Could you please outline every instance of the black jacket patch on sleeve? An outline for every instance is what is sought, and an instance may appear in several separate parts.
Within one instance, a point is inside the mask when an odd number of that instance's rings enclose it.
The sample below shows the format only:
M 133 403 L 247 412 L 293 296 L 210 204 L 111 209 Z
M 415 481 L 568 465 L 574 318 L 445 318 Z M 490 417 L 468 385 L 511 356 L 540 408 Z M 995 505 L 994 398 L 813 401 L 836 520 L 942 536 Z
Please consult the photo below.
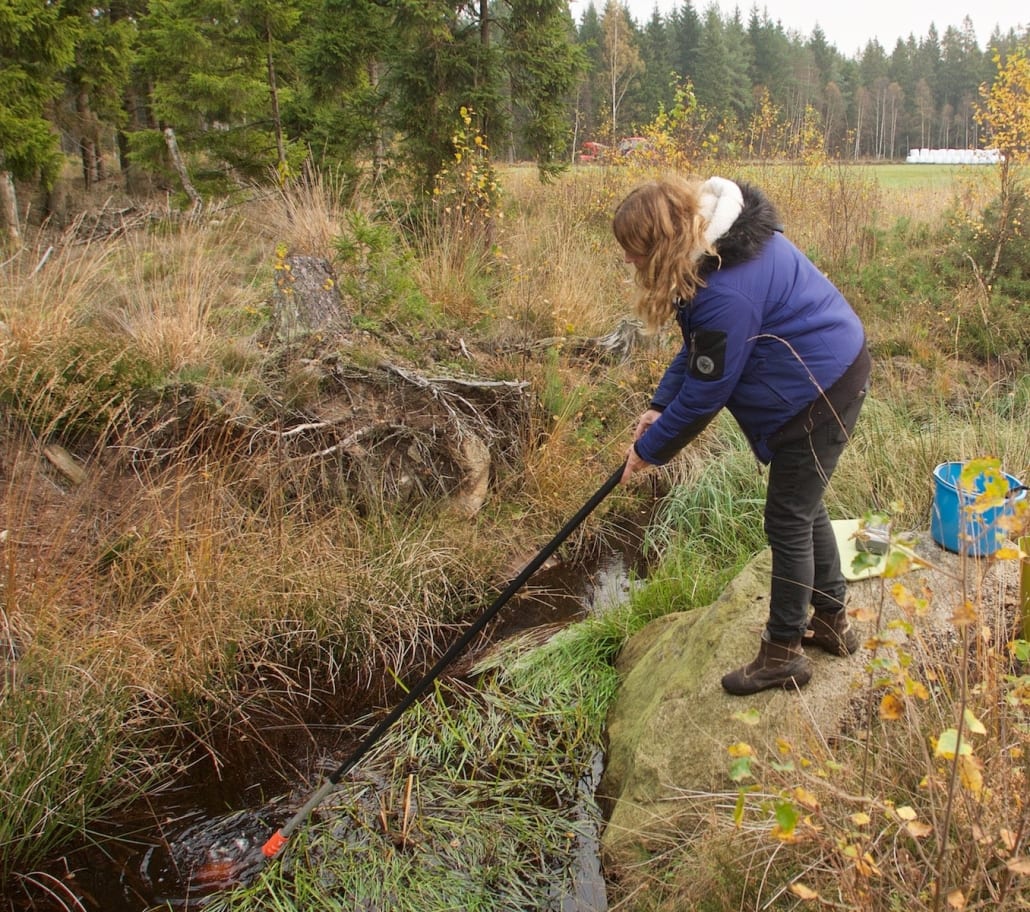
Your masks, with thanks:
M 724 373 L 727 341 L 726 333 L 712 330 L 698 330 L 691 333 L 688 367 L 690 375 L 697 379 L 713 381 L 721 379 Z

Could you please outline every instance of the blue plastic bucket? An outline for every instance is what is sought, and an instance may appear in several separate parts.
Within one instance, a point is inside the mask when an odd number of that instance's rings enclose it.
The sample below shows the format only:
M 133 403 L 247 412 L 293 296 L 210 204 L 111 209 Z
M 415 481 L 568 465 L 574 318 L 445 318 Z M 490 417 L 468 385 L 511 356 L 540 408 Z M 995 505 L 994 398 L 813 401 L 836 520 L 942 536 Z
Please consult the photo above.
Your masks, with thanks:
M 977 496 L 985 491 L 986 478 L 982 475 L 976 478 L 971 489 L 960 488 L 960 477 L 963 467 L 962 462 L 948 462 L 937 465 L 934 471 L 935 492 L 931 520 L 931 536 L 934 541 L 949 551 L 979 557 L 991 555 L 1007 537 L 1007 533 L 997 525 L 999 519 L 1014 512 L 1016 503 L 1026 497 L 1026 489 L 1016 477 L 1003 473 L 1009 485 L 1009 494 L 1002 505 L 982 511 L 972 509 Z

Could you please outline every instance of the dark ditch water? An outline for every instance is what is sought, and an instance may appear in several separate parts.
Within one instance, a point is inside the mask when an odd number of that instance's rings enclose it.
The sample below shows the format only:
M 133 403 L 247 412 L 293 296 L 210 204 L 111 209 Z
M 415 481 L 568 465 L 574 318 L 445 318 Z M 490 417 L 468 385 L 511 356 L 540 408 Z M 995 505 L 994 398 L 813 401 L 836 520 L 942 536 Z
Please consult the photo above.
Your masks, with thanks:
M 0 898 L 0 909 L 18 912 L 135 912 L 201 909 L 210 896 L 263 867 L 260 847 L 296 808 L 279 806 L 284 792 L 303 782 L 314 783 L 312 790 L 355 748 L 367 727 L 371 707 L 298 706 L 295 719 L 270 718 L 261 726 L 262 744 L 251 743 L 226 730 L 223 745 L 214 745 L 223 760 L 216 765 L 199 750 L 190 777 L 93 827 L 91 844 L 67 849 L 49 864 L 17 878 L 17 895 Z M 490 644 L 527 631 L 562 626 L 618 603 L 626 597 L 631 573 L 641 577 L 646 571 L 639 544 L 649 517 L 647 512 L 614 520 L 614 534 L 590 544 L 587 555 L 574 564 L 545 565 L 503 609 L 487 632 Z M 541 907 L 557 912 L 605 912 L 607 904 L 595 833 L 588 833 L 578 840 L 570 860 L 573 888 L 567 895 L 542 898 Z M 580 786 L 584 804 L 591 799 L 604 766 L 600 753 Z M 196 871 L 204 870 L 205 880 L 197 882 Z

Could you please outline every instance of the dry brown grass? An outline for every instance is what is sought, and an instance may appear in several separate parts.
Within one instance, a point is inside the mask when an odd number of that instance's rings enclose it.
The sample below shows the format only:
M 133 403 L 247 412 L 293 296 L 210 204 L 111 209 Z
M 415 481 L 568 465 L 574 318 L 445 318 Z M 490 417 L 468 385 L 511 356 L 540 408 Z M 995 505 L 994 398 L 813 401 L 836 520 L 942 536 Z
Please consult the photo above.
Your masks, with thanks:
M 495 480 L 495 498 L 473 522 L 368 500 L 359 503 L 313 480 L 244 421 L 260 396 L 301 406 L 321 395 L 316 378 L 294 397 L 280 377 L 301 368 L 269 364 L 258 342 L 278 248 L 330 257 L 350 206 L 328 179 L 306 179 L 262 200 L 192 222 L 86 244 L 42 244 L 0 271 L 0 367 L 9 384 L 0 467 L 0 556 L 0 654 L 5 662 L 42 661 L 85 675 L 122 701 L 112 718 L 142 744 L 187 729 L 199 738 L 228 719 L 250 724 L 238 697 L 259 684 L 269 705 L 287 707 L 318 689 L 348 684 L 383 693 L 392 678 L 422 665 L 489 590 L 499 567 L 556 528 L 621 461 L 633 420 L 664 367 L 668 339 L 619 366 L 577 362 L 562 355 L 563 340 L 607 332 L 631 307 L 630 277 L 608 229 L 612 207 L 639 175 L 600 168 L 583 169 L 548 187 L 521 169 L 501 172 L 507 196 L 491 237 L 471 245 L 461 232 L 424 235 L 402 251 L 433 319 L 464 339 L 482 335 L 494 352 L 468 369 L 487 363 L 498 375 L 528 380 L 536 397 L 521 463 Z M 927 471 L 939 451 L 971 456 L 989 447 L 1027 465 L 1026 436 L 999 414 L 945 421 L 955 378 L 933 368 L 927 380 L 941 389 L 928 407 L 919 378 L 885 377 L 897 400 L 879 417 L 873 412 L 834 489 L 850 510 L 869 506 L 870 492 L 887 503 L 910 498 L 913 521 L 925 517 Z M 806 225 L 806 213 L 827 213 L 845 190 L 839 176 L 790 175 L 771 185 L 814 245 L 828 244 L 837 224 L 824 215 Z M 183 415 L 160 410 L 151 400 L 154 388 L 182 382 L 203 389 Z M 64 442 L 87 469 L 86 481 L 77 487 L 55 471 L 43 452 L 50 443 Z M 850 231 L 873 205 L 860 184 L 848 220 Z M 382 319 L 365 357 L 388 351 L 390 320 Z M 397 333 L 407 347 L 429 345 L 415 323 Z M 350 207 L 369 217 L 377 207 L 363 196 Z M 927 339 L 924 363 L 943 357 Z M 512 343 L 550 339 L 539 351 Z M 85 713 L 78 722 L 80 736 L 95 720 Z M 149 389 L 145 408 L 136 397 L 139 384 Z

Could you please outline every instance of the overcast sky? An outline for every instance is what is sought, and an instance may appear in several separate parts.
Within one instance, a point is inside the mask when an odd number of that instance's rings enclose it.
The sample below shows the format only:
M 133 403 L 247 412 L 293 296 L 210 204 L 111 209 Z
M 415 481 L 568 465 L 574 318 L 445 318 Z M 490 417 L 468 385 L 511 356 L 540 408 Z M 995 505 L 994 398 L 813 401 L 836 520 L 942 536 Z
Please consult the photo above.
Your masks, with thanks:
M 1030 13 L 1024 0 L 938 0 L 931 3 L 913 0 L 867 0 L 863 2 L 814 2 L 810 0 L 777 0 L 773 2 L 720 0 L 719 4 L 725 16 L 738 6 L 746 23 L 753 6 L 766 10 L 771 20 L 780 22 L 786 30 L 796 31 L 807 37 L 818 22 L 829 42 L 847 57 L 856 56 L 870 39 L 876 38 L 889 54 L 899 37 L 905 40 L 911 32 L 919 39 L 925 36 L 932 21 L 941 36 L 948 26 L 960 27 L 966 14 L 970 16 L 980 47 L 986 50 L 989 37 L 996 24 L 1003 30 L 1030 25 Z M 663 15 L 682 5 L 682 0 L 624 0 L 631 16 L 639 25 L 647 24 L 656 6 Z M 573 0 L 570 8 L 578 21 L 589 0 Z M 701 15 L 708 8 L 708 0 L 693 0 L 693 6 Z M 605 0 L 593 0 L 598 12 L 603 10 Z

